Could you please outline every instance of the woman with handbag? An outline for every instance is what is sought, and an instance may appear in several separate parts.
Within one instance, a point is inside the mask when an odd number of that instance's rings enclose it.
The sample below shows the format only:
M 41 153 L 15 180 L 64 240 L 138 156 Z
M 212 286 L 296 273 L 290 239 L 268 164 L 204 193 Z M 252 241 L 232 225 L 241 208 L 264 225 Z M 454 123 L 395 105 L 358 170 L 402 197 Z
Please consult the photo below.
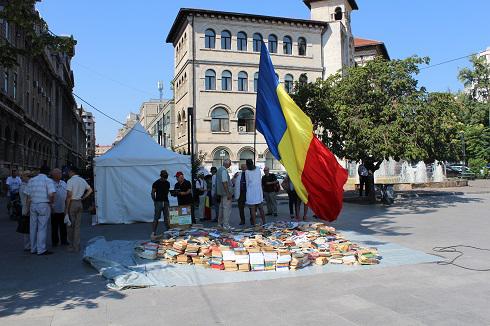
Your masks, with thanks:
M 30 226 L 30 220 L 29 211 L 27 205 L 27 196 L 25 193 L 26 187 L 27 189 L 27 184 L 32 175 L 31 171 L 24 171 L 21 176 L 22 183 L 19 190 L 19 194 L 21 202 L 22 209 L 22 213 L 18 223 L 17 232 L 23 234 L 24 238 L 24 251 L 30 251 L 30 238 L 29 234 Z

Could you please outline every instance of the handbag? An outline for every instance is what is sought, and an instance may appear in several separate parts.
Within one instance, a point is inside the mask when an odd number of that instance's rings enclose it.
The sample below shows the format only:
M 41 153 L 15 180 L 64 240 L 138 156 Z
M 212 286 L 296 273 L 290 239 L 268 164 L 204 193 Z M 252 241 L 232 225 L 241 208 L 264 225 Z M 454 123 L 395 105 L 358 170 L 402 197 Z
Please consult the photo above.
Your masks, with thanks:
M 24 216 L 24 215 L 19 218 L 18 225 L 16 231 L 17 232 L 23 234 L 29 234 L 30 232 L 30 217 L 28 216 Z

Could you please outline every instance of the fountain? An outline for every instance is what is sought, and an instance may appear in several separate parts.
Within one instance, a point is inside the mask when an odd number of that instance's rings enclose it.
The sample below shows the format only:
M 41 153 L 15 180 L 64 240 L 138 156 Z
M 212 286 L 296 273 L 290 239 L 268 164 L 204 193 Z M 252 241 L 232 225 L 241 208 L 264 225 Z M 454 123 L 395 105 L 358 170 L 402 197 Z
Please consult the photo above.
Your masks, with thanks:
M 394 178 L 398 177 L 398 176 L 395 171 L 398 163 L 393 159 L 389 157 L 389 160 L 383 160 L 378 170 L 374 172 L 374 176 L 376 181 L 385 181 L 391 180 Z
M 415 174 L 413 169 L 410 164 L 406 161 L 403 161 L 401 169 L 400 178 L 400 182 L 403 183 L 414 183 L 415 181 Z
M 443 172 L 443 168 L 441 164 L 440 165 L 438 161 L 435 161 L 433 165 L 432 180 L 434 182 L 441 182 L 445 181 L 445 177 Z
M 427 183 L 428 180 L 426 166 L 424 162 L 423 161 L 419 161 L 416 166 L 415 177 L 415 183 Z

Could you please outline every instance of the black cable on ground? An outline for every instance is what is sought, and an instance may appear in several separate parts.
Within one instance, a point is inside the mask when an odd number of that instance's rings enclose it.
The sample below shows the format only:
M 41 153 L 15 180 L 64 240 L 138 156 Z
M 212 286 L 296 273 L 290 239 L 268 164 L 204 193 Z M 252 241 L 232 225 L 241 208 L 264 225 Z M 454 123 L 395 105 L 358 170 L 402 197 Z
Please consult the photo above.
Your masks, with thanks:
M 455 263 L 456 260 L 460 258 L 464 255 L 464 252 L 460 250 L 457 250 L 457 248 L 469 248 L 482 251 L 489 251 L 490 253 L 490 249 L 481 248 L 467 245 L 455 245 L 453 246 L 439 247 L 435 247 L 431 250 L 438 253 L 459 253 L 456 257 L 451 260 L 437 262 L 438 265 L 452 265 L 466 270 L 475 271 L 482 271 L 480 272 L 490 271 L 490 268 L 486 269 L 478 269 L 460 265 Z

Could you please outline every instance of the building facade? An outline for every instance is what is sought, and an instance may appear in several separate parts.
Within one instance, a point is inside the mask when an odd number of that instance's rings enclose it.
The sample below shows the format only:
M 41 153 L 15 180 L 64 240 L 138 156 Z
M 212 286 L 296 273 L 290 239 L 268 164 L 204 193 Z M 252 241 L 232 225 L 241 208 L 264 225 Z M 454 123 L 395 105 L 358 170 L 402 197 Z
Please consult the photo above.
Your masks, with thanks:
M 175 101 L 174 116 L 174 149 L 182 153 L 188 149 L 187 121 L 189 117 L 188 107 L 193 108 L 194 136 L 194 151 L 205 155 L 204 166 L 219 166 L 228 157 L 236 164 L 255 157 L 258 165 L 266 165 L 275 171 L 282 167 L 272 156 L 262 135 L 254 132 L 255 106 L 261 41 L 265 42 L 268 46 L 280 83 L 291 93 L 295 81 L 311 81 L 328 76 L 354 64 L 354 39 L 351 32 L 350 23 L 351 12 L 358 9 L 355 0 L 311 0 L 304 1 L 311 12 L 310 20 L 181 8 L 166 40 L 174 45 L 175 55 L 173 84 Z
M 95 148 L 95 157 L 99 157 L 103 155 L 109 150 L 113 147 L 110 145 L 96 145 Z
M 354 46 L 355 50 L 354 55 L 354 59 L 357 66 L 362 66 L 368 61 L 372 60 L 377 57 L 381 57 L 386 60 L 390 60 L 390 58 L 386 47 L 384 43 L 380 41 L 364 39 L 360 38 L 354 38 Z
M 39 168 L 41 165 L 58 166 L 72 165 L 85 168 L 86 164 L 86 136 L 80 110 L 78 110 L 73 96 L 74 78 L 71 68 L 71 60 L 74 54 L 60 53 L 53 52 L 46 49 L 42 54 L 33 57 L 27 55 L 18 57 L 18 65 L 12 68 L 0 67 L 0 168 L 4 171 L 12 168 L 23 169 Z M 19 48 L 24 48 L 29 45 L 22 30 L 5 20 L 0 22 L 0 33 L 5 42 L 9 42 Z
M 173 116 L 174 104 L 173 100 L 166 100 L 153 100 L 149 102 L 145 102 L 142 106 L 140 112 L 140 120 L 145 129 L 157 143 L 166 148 L 172 151 L 174 142 L 172 125 L 174 124 Z M 142 118 L 146 113 L 142 112 L 149 106 L 148 103 L 157 108 L 156 113 L 151 121 L 144 123 L 146 121 Z
M 82 120 L 83 120 L 86 132 L 86 153 L 87 161 L 90 163 L 95 156 L 96 143 L 95 126 L 95 119 L 92 113 L 84 110 L 82 106 L 80 109 L 82 112 Z
M 131 112 L 130 112 L 126 118 L 126 122 L 123 127 L 119 129 L 115 140 L 113 144 L 114 145 L 118 143 L 134 126 L 134 125 L 140 121 L 140 119 L 139 114 Z

